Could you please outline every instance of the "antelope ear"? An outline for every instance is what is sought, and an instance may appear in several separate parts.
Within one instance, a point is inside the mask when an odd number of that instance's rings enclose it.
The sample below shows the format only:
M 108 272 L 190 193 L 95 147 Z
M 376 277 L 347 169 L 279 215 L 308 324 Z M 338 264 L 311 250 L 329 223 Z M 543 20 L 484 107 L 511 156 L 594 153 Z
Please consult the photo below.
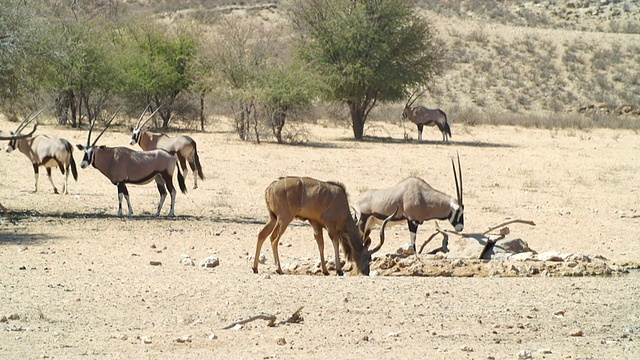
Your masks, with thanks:
M 76 146 L 79 150 L 84 151 L 85 147 L 83 145 L 79 144 L 76 145 Z

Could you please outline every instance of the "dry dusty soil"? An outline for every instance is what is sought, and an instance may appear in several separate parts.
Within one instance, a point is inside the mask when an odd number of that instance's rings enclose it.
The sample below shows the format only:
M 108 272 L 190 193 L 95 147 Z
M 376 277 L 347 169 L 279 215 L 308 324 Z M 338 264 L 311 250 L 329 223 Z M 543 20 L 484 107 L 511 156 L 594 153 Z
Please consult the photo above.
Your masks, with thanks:
M 402 127 L 383 123 L 370 124 L 368 141 L 352 142 L 350 130 L 321 123 L 305 127 L 313 140 L 304 146 L 242 143 L 223 125 L 206 133 L 194 133 L 206 177 L 194 191 L 189 173 L 189 193 L 177 195 L 176 218 L 152 217 L 159 198 L 154 184 L 129 187 L 135 215 L 118 218 L 116 189 L 96 168 L 79 169 L 79 181 L 70 181 L 70 195 L 54 195 L 42 169 L 38 193 L 31 193 L 34 173 L 26 157 L 18 152 L 0 154 L 0 200 L 12 213 L 13 221 L 1 218 L 0 239 L 0 359 L 190 359 L 343 358 L 388 359 L 411 358 L 448 359 L 640 359 L 640 278 L 631 267 L 640 260 L 640 134 L 622 130 L 547 130 L 510 127 L 466 127 L 454 124 L 452 142 L 444 146 L 434 128 L 427 129 L 424 143 L 405 142 Z M 462 262 L 442 257 L 403 258 L 405 265 L 389 272 L 377 267 L 410 240 L 406 226 L 394 226 L 387 230 L 387 240 L 371 267 L 379 276 L 322 276 L 313 270 L 319 254 L 309 224 L 295 221 L 281 239 L 280 255 L 286 275 L 276 275 L 269 244 L 262 249 L 266 259 L 255 275 L 250 268 L 257 234 L 268 218 L 264 202 L 264 189 L 281 175 L 302 175 L 345 183 L 352 201 L 365 190 L 390 186 L 408 176 L 419 176 L 446 193 L 455 194 L 450 158 L 459 152 L 463 169 L 467 232 L 480 232 L 497 223 L 517 218 L 535 221 L 537 226 L 513 224 L 511 234 L 525 240 L 534 251 L 584 255 L 616 271 L 510 272 L 475 273 L 471 270 L 500 262 Z M 468 267 L 461 277 L 449 271 L 433 277 L 409 271 L 410 261 Z M 269 327 L 260 319 L 223 331 L 224 326 L 262 314 L 275 315 L 278 321 L 286 320 L 301 306 L 302 321 Z M 76 144 L 85 142 L 87 132 L 41 126 L 37 132 L 61 136 Z M 129 134 L 114 129 L 103 135 L 101 144 L 128 146 Z M 420 227 L 418 239 L 423 240 L 435 229 L 434 221 Z M 217 268 L 200 267 L 201 260 L 212 256 L 220 259 Z M 532 266 L 533 261 L 508 263 L 511 268 Z M 16 125 L 0 120 L 4 135 Z M 181 264 L 181 256 L 193 259 L 195 266 Z M 63 178 L 56 170 L 53 178 L 59 187 Z M 334 254 L 330 241 L 326 241 L 326 254 Z M 561 265 L 580 269 L 585 264 Z M 438 222 L 441 227 L 451 229 L 447 222 Z M 82 154 L 75 150 L 77 164 Z

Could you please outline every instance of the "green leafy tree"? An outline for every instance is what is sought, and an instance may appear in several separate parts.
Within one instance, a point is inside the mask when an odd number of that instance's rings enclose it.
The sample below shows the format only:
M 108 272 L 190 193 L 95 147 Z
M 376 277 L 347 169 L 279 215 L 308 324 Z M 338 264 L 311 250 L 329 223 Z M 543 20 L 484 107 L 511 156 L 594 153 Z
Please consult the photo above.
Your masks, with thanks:
M 190 64 L 196 56 L 197 43 L 191 33 L 184 28 L 170 29 L 163 27 L 160 24 L 137 20 L 126 27 L 122 51 L 127 54 L 123 67 L 126 81 L 123 92 L 158 107 L 162 106 L 159 113 L 162 119 L 162 128 L 167 128 L 173 114 L 173 105 L 180 95 L 188 91 L 193 81 L 193 77 L 189 72 Z
M 46 22 L 42 21 L 41 13 L 43 6 L 38 2 L 28 2 L 17 0 L 2 0 L 0 4 L 0 105 L 9 117 L 15 118 L 22 111 L 21 107 L 38 91 L 38 78 L 33 67 L 38 64 L 38 60 L 32 55 L 40 53 L 44 47 L 42 43 L 43 35 L 46 31 Z
M 349 107 L 355 139 L 362 139 L 368 114 L 378 102 L 390 102 L 404 99 L 408 89 L 428 85 L 442 68 L 444 57 L 444 49 L 436 40 L 429 23 L 415 13 L 414 2 L 407 0 L 290 0 L 288 8 L 292 22 L 299 33 L 301 56 L 312 65 L 326 84 L 325 99 L 342 102 Z

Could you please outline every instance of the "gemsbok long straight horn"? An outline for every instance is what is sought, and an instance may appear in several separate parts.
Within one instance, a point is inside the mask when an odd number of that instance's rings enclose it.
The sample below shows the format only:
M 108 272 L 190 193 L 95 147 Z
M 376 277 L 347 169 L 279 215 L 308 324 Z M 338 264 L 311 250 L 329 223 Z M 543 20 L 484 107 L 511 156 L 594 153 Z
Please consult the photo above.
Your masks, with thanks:
M 353 262 L 360 273 L 369 276 L 371 256 L 379 247 L 368 250 L 371 240 L 368 236 L 370 232 L 359 232 L 349 210 L 347 194 L 344 185 L 336 182 L 326 182 L 306 177 L 283 177 L 269 184 L 265 191 L 265 198 L 270 220 L 259 233 L 253 267 L 254 273 L 258 273 L 258 267 L 260 251 L 265 239 L 270 236 L 274 259 L 277 267 L 276 272 L 282 274 L 278 252 L 279 241 L 287 227 L 295 219 L 308 220 L 313 229 L 315 239 L 319 248 L 321 267 L 324 276 L 329 274 L 325 264 L 323 230 L 326 229 L 334 247 L 336 269 L 337 275 L 343 275 L 339 250 L 341 245 L 348 261 Z M 381 233 L 381 243 L 384 237 L 384 229 L 391 216 L 383 221 Z
M 32 121 L 41 114 L 44 109 L 29 115 L 18 127 L 16 131 L 12 132 L 12 137 L 8 138 L 9 142 L 6 148 L 6 152 L 11 152 L 17 149 L 29 159 L 33 167 L 35 180 L 33 192 L 37 192 L 39 175 L 39 167 L 44 166 L 46 170 L 48 178 L 53 188 L 55 194 L 59 193 L 53 181 L 51 173 L 52 168 L 58 167 L 63 175 L 65 175 L 63 194 L 68 194 L 68 177 L 71 169 L 72 177 L 77 181 L 78 176 L 75 161 L 73 157 L 73 147 L 67 140 L 42 134 L 32 137 L 38 124 L 36 123 L 32 132 L 25 136 L 21 135 L 21 131 Z
M 415 177 L 409 177 L 388 188 L 365 191 L 356 201 L 354 207 L 358 226 L 361 231 L 370 231 L 374 224 L 384 219 L 398 209 L 397 214 L 390 220 L 395 223 L 406 221 L 409 228 L 412 248 L 417 255 L 416 236 L 418 226 L 429 220 L 448 220 L 458 233 L 464 229 L 464 213 L 462 175 L 459 154 L 457 157 L 458 171 L 452 158 L 452 162 L 456 192 L 456 198 L 450 196 L 433 188 L 425 180 Z
M 173 184 L 173 174 L 176 168 L 176 157 L 164 150 L 143 151 L 139 152 L 126 147 L 116 147 L 96 146 L 97 142 L 116 116 L 117 110 L 100 133 L 92 143 L 91 134 L 95 124 L 95 118 L 92 122 L 89 131 L 86 145 L 78 144 L 77 148 L 85 152 L 81 164 L 82 169 L 92 165 L 110 180 L 113 184 L 117 186 L 119 203 L 118 216 L 122 216 L 122 198 L 126 199 L 128 207 L 128 215 L 132 216 L 133 212 L 126 184 L 143 185 L 155 180 L 160 195 L 160 199 L 155 216 L 159 216 L 168 191 L 171 196 L 171 206 L 168 216 L 173 218 L 175 204 L 176 190 Z M 184 179 L 178 167 L 178 182 L 182 192 L 186 193 L 186 187 Z
M 168 135 L 161 133 L 155 133 L 141 130 L 160 108 L 159 106 L 143 123 L 142 119 L 150 106 L 149 104 L 143 112 L 138 121 L 135 128 L 131 128 L 132 134 L 130 141 L 130 145 L 138 144 L 144 150 L 163 149 L 173 154 L 175 154 L 186 177 L 188 172 L 187 162 L 194 173 L 194 190 L 198 187 L 197 182 L 198 176 L 201 180 L 205 179 L 202 169 L 197 151 L 197 146 L 195 140 L 188 136 L 169 137 Z

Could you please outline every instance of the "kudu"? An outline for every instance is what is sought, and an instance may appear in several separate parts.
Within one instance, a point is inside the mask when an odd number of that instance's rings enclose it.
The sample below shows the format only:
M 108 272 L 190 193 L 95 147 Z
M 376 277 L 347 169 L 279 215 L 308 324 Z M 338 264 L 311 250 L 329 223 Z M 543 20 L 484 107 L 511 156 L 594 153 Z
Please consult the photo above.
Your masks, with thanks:
M 159 106 L 143 123 L 142 119 L 149 106 L 147 107 L 140 117 L 135 128 L 131 128 L 132 133 L 130 145 L 138 144 L 144 150 L 164 149 L 170 153 L 175 154 L 186 177 L 188 172 L 187 161 L 194 174 L 194 189 L 198 188 L 197 181 L 197 177 L 204 181 L 204 176 L 197 151 L 196 143 L 190 136 L 184 136 L 170 137 L 162 133 L 155 133 L 141 130 L 146 124 L 160 108 Z
M 37 192 L 39 175 L 39 167 L 44 166 L 46 170 L 48 178 L 53 188 L 55 194 L 58 194 L 58 190 L 55 185 L 52 178 L 51 173 L 52 168 L 58 167 L 63 175 L 65 175 L 63 194 L 68 194 L 68 183 L 69 169 L 76 181 L 78 176 L 75 162 L 73 156 L 73 147 L 67 140 L 59 138 L 42 135 L 21 137 L 20 132 L 43 111 L 41 111 L 32 116 L 27 117 L 12 134 L 18 136 L 10 139 L 5 152 L 11 152 L 17 149 L 29 159 L 33 167 L 35 178 L 33 192 Z
M 31 137 L 35 132 L 37 128 L 38 123 L 35 123 L 33 128 L 32 131 L 27 134 L 13 135 L 7 137 L 3 136 L 0 136 L 0 141 L 11 140 L 16 140 L 25 139 Z M 0 203 L 0 209 L 3 213 L 6 219 L 11 219 L 11 217 L 8 213 L 7 209 Z
M 339 249 L 341 244 L 347 259 L 352 262 L 361 274 L 369 275 L 371 256 L 379 247 L 369 250 L 371 241 L 367 233 L 359 232 L 355 222 L 351 215 L 348 203 L 347 195 L 344 185 L 336 182 L 325 182 L 307 177 L 283 177 L 269 184 L 265 191 L 265 198 L 270 220 L 259 233 L 253 267 L 254 273 L 258 273 L 258 267 L 260 251 L 265 239 L 270 236 L 271 244 L 277 273 L 282 274 L 278 251 L 278 243 L 287 227 L 295 218 L 309 221 L 313 229 L 315 239 L 319 248 L 322 273 L 328 275 L 324 257 L 324 246 L 323 229 L 326 229 L 334 247 L 336 271 L 338 275 L 343 275 Z M 383 233 L 388 219 L 383 222 L 381 233 L 381 244 L 384 237 Z
M 171 206 L 168 216 L 173 218 L 176 193 L 173 183 L 173 173 L 177 167 L 175 156 L 164 150 L 160 149 L 148 151 L 137 151 L 124 147 L 115 147 L 97 146 L 96 143 L 109 126 L 116 114 L 114 114 L 99 135 L 91 142 L 91 134 L 95 124 L 95 118 L 92 122 L 89 130 L 86 146 L 78 143 L 77 148 L 85 152 L 80 167 L 85 168 L 91 165 L 96 168 L 112 182 L 117 187 L 119 203 L 118 216 L 122 216 L 122 197 L 126 199 L 128 207 L 128 216 L 133 216 L 133 209 L 130 202 L 128 190 L 126 184 L 143 185 L 155 180 L 160 194 L 160 199 L 155 216 L 159 216 L 168 191 L 171 196 Z M 184 179 L 178 167 L 177 176 L 181 192 L 186 193 L 186 187 Z
M 374 223 L 384 219 L 396 209 L 400 211 L 392 218 L 392 222 L 407 221 L 410 233 L 411 245 L 416 255 L 416 235 L 418 226 L 427 220 L 448 220 L 458 233 L 464 229 L 464 214 L 462 176 L 459 155 L 458 158 L 458 177 L 453 159 L 452 162 L 457 198 L 452 197 L 431 187 L 428 183 L 419 178 L 413 177 L 406 178 L 395 185 L 385 189 L 369 190 L 360 195 L 356 201 L 354 207 L 356 214 L 357 225 L 361 231 L 370 231 Z M 372 217 L 376 221 L 370 221 Z
M 422 141 L 422 133 L 425 125 L 430 126 L 437 125 L 443 136 L 443 142 L 448 142 L 451 135 L 451 131 L 447 119 L 446 113 L 439 109 L 429 109 L 423 106 L 410 107 L 424 92 L 424 91 L 414 98 L 415 92 L 411 94 L 403 110 L 402 117 L 404 119 L 408 119 L 412 122 L 417 125 L 418 131 L 418 141 Z

